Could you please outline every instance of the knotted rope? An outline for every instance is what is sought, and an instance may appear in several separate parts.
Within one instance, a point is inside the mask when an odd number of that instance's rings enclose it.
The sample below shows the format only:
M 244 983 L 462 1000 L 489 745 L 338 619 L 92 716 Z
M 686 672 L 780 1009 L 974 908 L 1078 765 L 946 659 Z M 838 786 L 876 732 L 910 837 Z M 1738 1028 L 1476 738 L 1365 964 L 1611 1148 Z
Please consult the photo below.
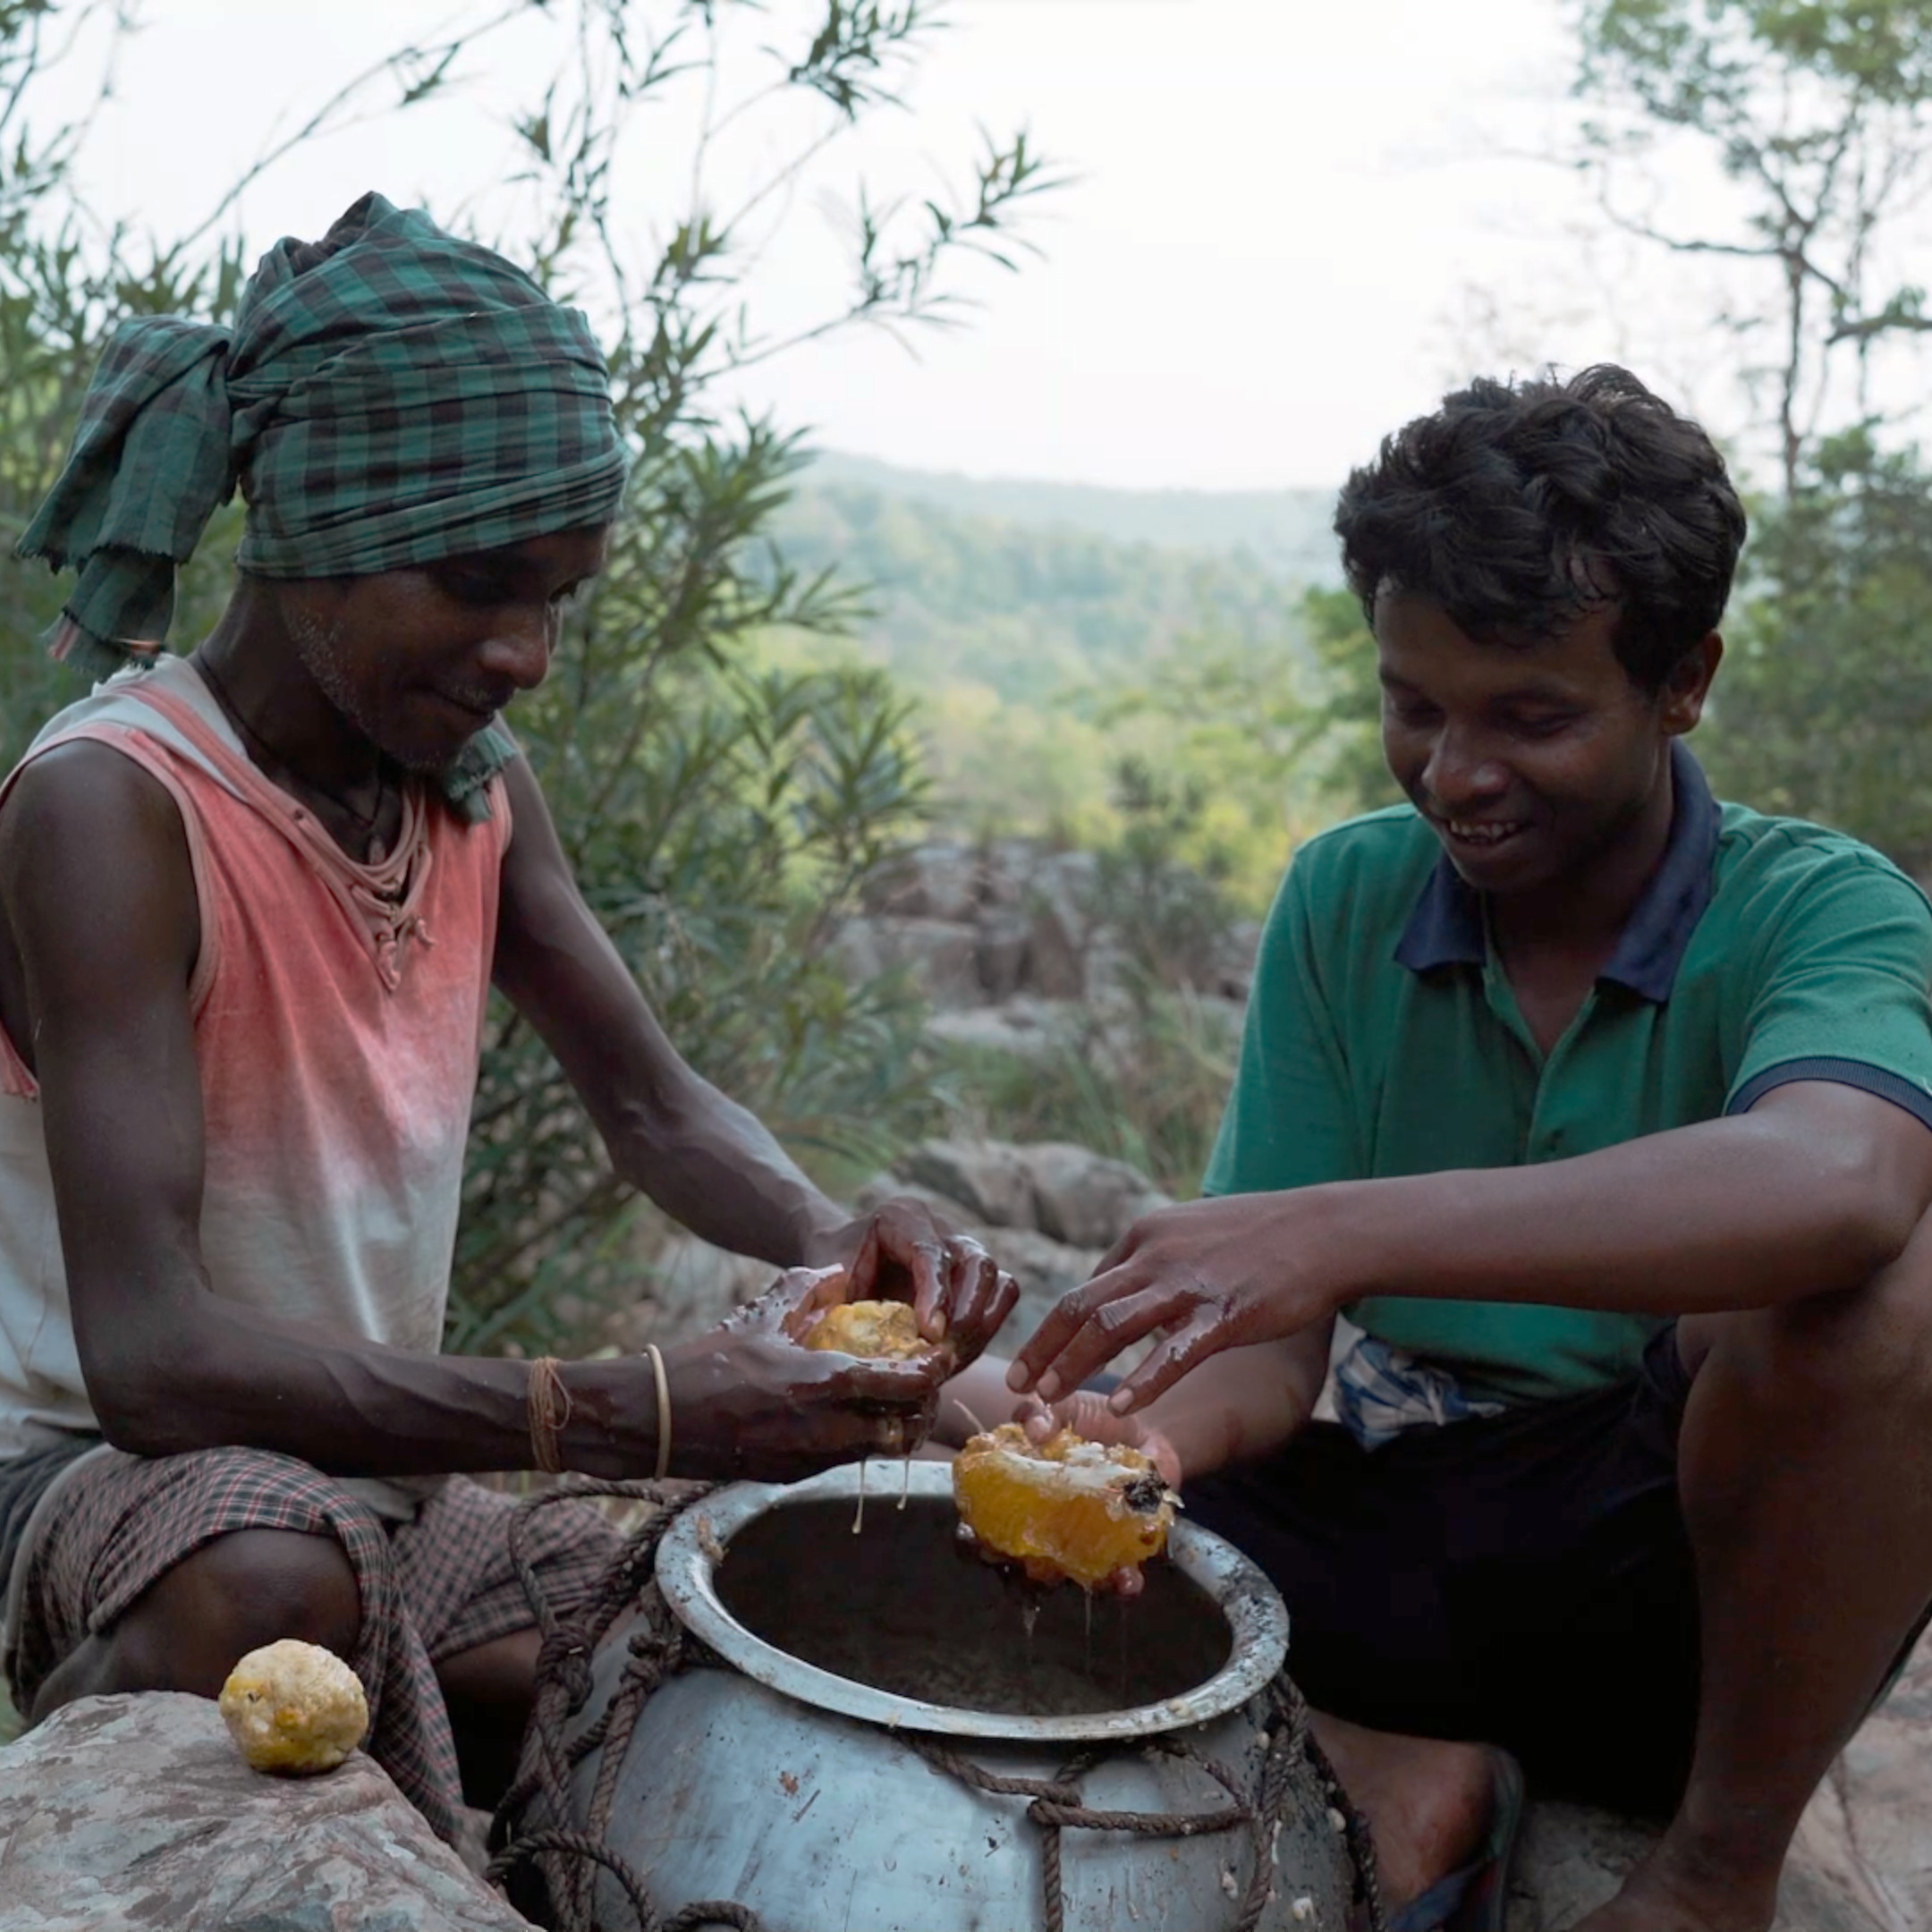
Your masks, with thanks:
M 684 1629 L 662 1598 L 653 1577 L 657 1550 L 667 1529 L 708 1487 L 678 1482 L 611 1482 L 575 1477 L 527 1503 L 512 1523 L 509 1550 L 542 1634 L 535 1702 L 520 1772 L 492 1823 L 490 1877 L 500 1884 L 523 1865 L 536 1863 L 547 1886 L 557 1932 L 600 1932 L 593 1915 L 595 1869 L 608 1870 L 624 1892 L 641 1932 L 699 1932 L 707 1927 L 763 1932 L 756 1912 L 733 1901 L 700 1902 L 663 1916 L 649 1899 L 646 1878 L 606 1843 L 609 1818 L 630 1739 L 648 1697 L 669 1677 L 691 1667 L 731 1668 Z M 1386 1932 L 1373 1843 L 1367 1821 L 1350 1801 L 1311 1732 L 1307 1704 L 1284 1669 L 1267 1686 L 1262 1761 L 1252 1790 L 1216 1760 L 1180 1739 L 1153 1739 L 1147 1749 L 1195 1766 L 1227 1795 L 1228 1804 L 1203 1812 L 1143 1812 L 1090 1808 L 1079 1784 L 1106 1755 L 1098 1750 L 1078 1753 L 1050 1779 L 994 1774 L 936 1737 L 895 1733 L 935 1771 L 989 1794 L 1027 1799 L 1027 1817 L 1041 1830 L 1044 1932 L 1065 1932 L 1062 1833 L 1072 1829 L 1180 1839 L 1245 1830 L 1252 1865 L 1232 1932 L 1254 1932 L 1272 1896 L 1275 1842 L 1295 1803 L 1294 1771 L 1306 1762 L 1320 1787 L 1329 1820 L 1343 1834 L 1368 1932 Z M 528 1524 L 536 1513 L 555 1503 L 589 1496 L 616 1497 L 648 1506 L 650 1513 L 628 1537 L 597 1588 L 567 1617 L 556 1614 L 527 1554 Z M 591 1694 L 591 1659 L 618 1618 L 633 1608 L 638 1614 L 617 1686 L 606 1710 L 574 1740 L 565 1733 Z M 569 1818 L 572 1775 L 586 1757 L 603 1750 L 582 1828 L 552 1822 L 519 1834 L 513 1823 L 535 1799 L 549 1821 Z

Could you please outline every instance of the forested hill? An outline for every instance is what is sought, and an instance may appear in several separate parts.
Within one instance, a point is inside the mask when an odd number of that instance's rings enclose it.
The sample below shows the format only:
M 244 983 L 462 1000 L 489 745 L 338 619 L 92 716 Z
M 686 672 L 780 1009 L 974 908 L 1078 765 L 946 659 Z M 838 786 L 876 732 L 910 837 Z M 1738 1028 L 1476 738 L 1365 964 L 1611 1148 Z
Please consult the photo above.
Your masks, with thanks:
M 1006 700 L 1036 703 L 1143 666 L 1184 639 L 1206 636 L 1263 649 L 1287 648 L 1297 634 L 1301 589 L 1335 576 L 1325 493 L 1233 494 L 1129 492 L 1069 485 L 988 481 L 906 471 L 861 459 L 833 455 L 815 460 L 773 530 L 790 563 L 809 571 L 834 565 L 846 580 L 869 586 L 874 616 L 860 629 L 870 655 L 925 692 L 961 682 L 984 685 Z
M 1268 717 L 1294 709 L 1309 662 L 1303 593 L 1310 584 L 1336 581 L 1328 493 L 1226 494 L 1122 491 L 1045 483 L 983 481 L 895 470 L 885 464 L 832 454 L 813 461 L 768 530 L 790 565 L 809 572 L 828 568 L 864 592 L 870 608 L 849 641 L 773 631 L 761 647 L 772 658 L 803 664 L 857 653 L 886 669 L 916 702 L 945 823 L 971 832 L 1026 831 L 1103 843 L 1116 833 L 1123 759 L 1184 789 L 1199 777 L 1214 843 L 1234 869 L 1272 884 L 1284 847 L 1284 784 Z
M 1335 494 L 1331 490 L 1230 492 L 1124 489 L 1016 479 L 984 479 L 902 469 L 875 460 L 827 451 L 816 457 L 809 478 L 814 486 L 868 492 L 891 500 L 915 501 L 966 516 L 1085 532 L 1122 544 L 1140 543 L 1217 554 L 1245 550 L 1274 574 L 1302 583 L 1335 580 L 1337 572 L 1331 524 Z

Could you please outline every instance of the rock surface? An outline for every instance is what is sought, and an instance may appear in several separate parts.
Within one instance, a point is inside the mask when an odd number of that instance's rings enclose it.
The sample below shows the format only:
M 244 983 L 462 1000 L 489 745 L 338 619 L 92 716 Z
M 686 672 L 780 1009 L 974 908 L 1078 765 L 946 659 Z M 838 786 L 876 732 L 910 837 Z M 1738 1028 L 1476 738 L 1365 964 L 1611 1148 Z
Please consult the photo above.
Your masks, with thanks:
M 982 849 L 943 841 L 919 847 L 869 881 L 862 912 L 844 924 L 835 951 L 856 977 L 898 966 L 912 969 L 942 1013 L 997 1006 L 1027 996 L 1046 1003 L 1102 1000 L 1120 986 L 1126 952 L 1109 915 L 1099 862 L 1093 853 L 1053 851 L 1028 841 L 1006 839 Z M 1246 1000 L 1260 928 L 1246 921 L 1220 935 L 1204 935 L 1184 977 L 1197 994 Z
M 313 1779 L 273 1778 L 250 1771 L 241 1759 L 213 1702 L 179 1694 L 79 1699 L 0 1753 L 0 1932 L 105 1932 L 107 1928 L 153 1927 L 159 1932 L 524 1932 L 528 1922 L 469 1873 L 369 1757 L 357 1752 L 339 1770 Z

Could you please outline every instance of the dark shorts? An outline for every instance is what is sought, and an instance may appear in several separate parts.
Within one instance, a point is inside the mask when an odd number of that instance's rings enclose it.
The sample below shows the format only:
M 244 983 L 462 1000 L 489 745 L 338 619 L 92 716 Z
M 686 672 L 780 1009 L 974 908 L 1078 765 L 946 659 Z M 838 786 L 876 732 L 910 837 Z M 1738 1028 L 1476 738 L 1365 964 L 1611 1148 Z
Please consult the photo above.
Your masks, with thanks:
M 1498 1743 L 1516 1753 L 1540 1794 L 1570 1796 L 1629 1811 L 1666 1815 L 1675 1809 L 1688 1770 L 1699 1698 L 1699 1620 L 1695 1575 L 1676 1491 L 1676 1439 L 1690 1387 L 1671 1327 L 1656 1339 L 1634 1383 L 1437 1428 L 1414 1428 L 1371 1453 L 1335 1424 L 1316 1424 L 1273 1457 L 1191 1484 L 1183 1494 L 1190 1518 L 1241 1546 L 1275 1579 L 1291 1612 L 1290 1671 L 1318 1708 L 1380 1729 Z

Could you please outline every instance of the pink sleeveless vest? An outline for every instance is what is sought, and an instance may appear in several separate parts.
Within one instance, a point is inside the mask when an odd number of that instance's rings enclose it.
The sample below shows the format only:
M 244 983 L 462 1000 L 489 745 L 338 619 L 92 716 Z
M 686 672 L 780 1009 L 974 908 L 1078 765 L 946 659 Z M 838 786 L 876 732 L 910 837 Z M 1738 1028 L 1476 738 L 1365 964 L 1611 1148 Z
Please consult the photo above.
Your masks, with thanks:
M 202 943 L 188 991 L 205 1116 L 206 1179 L 199 1234 L 216 1293 L 368 1340 L 431 1352 L 439 1345 L 496 928 L 500 871 L 511 831 L 502 781 L 492 784 L 490 818 L 467 824 L 412 780 L 395 853 L 373 868 L 351 861 L 303 809 L 255 769 L 191 665 L 164 656 L 150 671 L 123 673 L 47 726 L 21 763 L 79 738 L 110 745 L 164 784 L 182 813 L 195 877 Z M 0 1460 L 92 1421 L 76 1357 L 34 1080 L 0 1030 Z M 20 768 L 0 786 L 2 809 Z

